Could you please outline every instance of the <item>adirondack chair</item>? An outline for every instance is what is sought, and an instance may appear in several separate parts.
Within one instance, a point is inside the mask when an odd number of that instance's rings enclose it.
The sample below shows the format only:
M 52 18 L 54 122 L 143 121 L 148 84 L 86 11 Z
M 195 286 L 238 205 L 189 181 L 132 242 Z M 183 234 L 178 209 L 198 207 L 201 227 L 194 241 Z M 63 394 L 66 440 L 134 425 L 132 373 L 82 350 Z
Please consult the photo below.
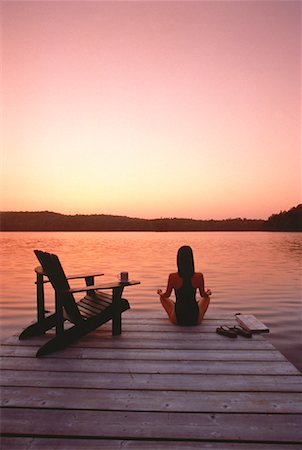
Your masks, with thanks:
M 71 289 L 67 278 L 57 255 L 52 254 L 38 250 L 34 251 L 41 265 L 36 271 L 39 276 L 47 276 L 55 292 L 55 313 L 45 317 L 44 311 L 38 311 L 38 321 L 28 327 L 20 334 L 19 339 L 24 339 L 31 336 L 38 336 L 43 334 L 48 330 L 54 327 L 56 328 L 56 335 L 42 346 L 37 352 L 35 356 L 39 357 L 64 348 L 76 340 L 94 330 L 111 319 L 112 321 L 112 335 L 116 335 L 121 334 L 121 313 L 130 308 L 128 301 L 122 297 L 123 288 L 128 285 L 139 284 L 138 281 L 123 283 L 92 284 L 95 274 L 89 275 L 83 275 L 86 279 L 86 286 L 84 287 Z M 78 302 L 76 302 L 73 294 L 77 292 L 86 292 L 86 296 Z M 44 301 L 43 283 L 38 288 L 38 296 Z M 64 322 L 67 320 L 74 325 L 69 328 L 64 330 Z M 107 289 L 112 289 L 112 295 L 103 291 Z M 73 276 L 69 278 L 78 278 L 78 276 Z

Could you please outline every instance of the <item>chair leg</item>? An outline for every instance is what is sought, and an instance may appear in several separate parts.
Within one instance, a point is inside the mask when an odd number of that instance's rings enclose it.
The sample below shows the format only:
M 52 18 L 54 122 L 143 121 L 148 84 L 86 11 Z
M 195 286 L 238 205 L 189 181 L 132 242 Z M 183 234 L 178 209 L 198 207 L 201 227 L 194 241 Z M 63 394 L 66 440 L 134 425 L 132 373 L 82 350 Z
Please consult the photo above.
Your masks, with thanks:
M 19 336 L 19 340 L 21 340 L 25 339 L 29 337 L 39 336 L 43 334 L 48 330 L 52 328 L 56 325 L 57 321 L 57 316 L 55 313 L 43 319 L 43 321 L 37 322 L 25 328 Z
M 63 334 L 57 335 L 42 346 L 36 353 L 36 357 L 40 357 L 57 351 L 62 350 L 71 344 L 95 329 L 99 326 L 111 319 L 111 313 L 109 318 L 108 315 L 108 311 L 107 314 L 102 315 L 102 317 L 98 316 L 93 317 L 84 321 L 84 319 L 82 324 L 77 324 L 66 330 L 64 330 Z
M 37 321 L 39 322 L 44 320 L 45 318 L 45 305 L 44 284 L 44 276 L 43 274 L 37 273 L 36 277 L 36 281 L 37 301 Z
M 122 332 L 122 326 L 121 317 L 122 311 L 120 307 L 121 298 L 124 287 L 123 285 L 113 289 L 112 304 L 112 334 L 113 336 L 120 335 Z
M 47 355 L 57 351 L 62 350 L 75 341 L 89 332 L 89 329 L 87 332 L 83 325 L 75 325 L 67 330 L 66 329 L 62 335 L 56 336 L 40 347 L 36 354 L 36 357 L 39 357 Z

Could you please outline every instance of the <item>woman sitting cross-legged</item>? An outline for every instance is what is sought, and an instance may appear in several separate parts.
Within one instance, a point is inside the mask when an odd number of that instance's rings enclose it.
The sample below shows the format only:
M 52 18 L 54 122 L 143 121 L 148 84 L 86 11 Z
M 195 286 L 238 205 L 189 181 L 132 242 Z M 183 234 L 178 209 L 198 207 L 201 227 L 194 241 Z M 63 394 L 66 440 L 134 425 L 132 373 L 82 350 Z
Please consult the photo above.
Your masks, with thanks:
M 163 293 L 161 289 L 157 290 L 162 305 L 166 311 L 171 322 L 180 325 L 195 325 L 200 324 L 209 306 L 211 292 L 209 289 L 205 291 L 204 282 L 204 278 L 202 273 L 195 272 L 193 253 L 191 247 L 187 246 L 183 246 L 178 249 L 177 262 L 178 272 L 169 275 L 166 292 Z M 176 298 L 176 302 L 169 298 L 174 288 Z M 196 292 L 198 288 L 201 298 L 196 300 Z

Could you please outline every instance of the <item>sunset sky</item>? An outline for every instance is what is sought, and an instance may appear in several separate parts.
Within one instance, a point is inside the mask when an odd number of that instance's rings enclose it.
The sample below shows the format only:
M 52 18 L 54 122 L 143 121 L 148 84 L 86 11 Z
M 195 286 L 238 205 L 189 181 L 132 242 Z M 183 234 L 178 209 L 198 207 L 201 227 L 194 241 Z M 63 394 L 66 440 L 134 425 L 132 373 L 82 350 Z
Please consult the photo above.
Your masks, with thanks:
M 149 218 L 162 217 L 189 217 L 199 219 L 240 217 L 263 218 L 301 203 L 301 3 L 297 1 L 107 1 L 1 1 L 2 28 L 2 142 L 1 211 L 31 211 L 46 210 L 69 214 L 83 213 L 112 214 Z

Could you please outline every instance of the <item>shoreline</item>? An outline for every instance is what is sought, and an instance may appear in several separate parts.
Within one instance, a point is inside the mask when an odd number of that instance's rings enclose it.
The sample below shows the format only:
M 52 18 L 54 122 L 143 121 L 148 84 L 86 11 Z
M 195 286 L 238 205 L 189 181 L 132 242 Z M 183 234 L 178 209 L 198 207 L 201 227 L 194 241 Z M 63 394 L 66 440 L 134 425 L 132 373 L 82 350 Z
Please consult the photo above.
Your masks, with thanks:
M 163 217 L 152 219 L 113 215 L 98 214 L 82 215 L 84 214 L 71 215 L 67 215 L 49 211 L 24 212 L 0 212 L 0 231 L 100 231 L 159 232 L 174 232 L 235 231 L 273 231 L 296 232 L 302 231 L 302 204 L 285 211 L 275 214 L 266 219 L 250 219 L 238 217 L 234 218 L 218 219 L 200 219 L 169 217 Z

